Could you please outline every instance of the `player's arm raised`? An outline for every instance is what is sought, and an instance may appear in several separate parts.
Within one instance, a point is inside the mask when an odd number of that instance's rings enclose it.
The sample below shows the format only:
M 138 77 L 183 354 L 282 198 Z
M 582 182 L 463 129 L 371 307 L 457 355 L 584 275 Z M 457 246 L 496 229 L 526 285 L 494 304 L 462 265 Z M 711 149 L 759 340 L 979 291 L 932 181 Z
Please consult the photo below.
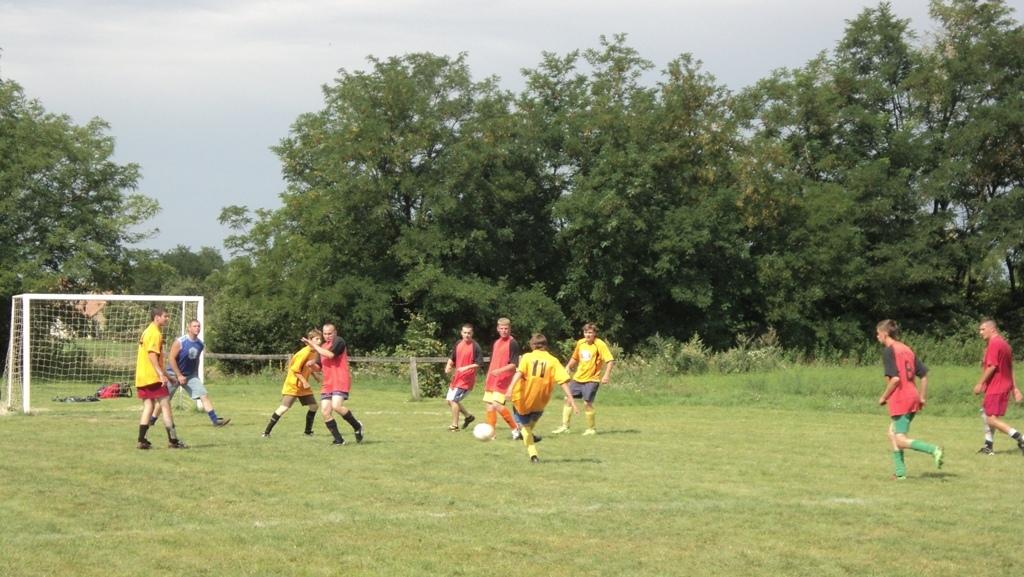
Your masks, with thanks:
M 330 359 L 334 358 L 334 353 L 329 349 L 325 348 L 311 340 L 305 337 L 300 340 L 306 344 L 313 348 L 320 356 Z

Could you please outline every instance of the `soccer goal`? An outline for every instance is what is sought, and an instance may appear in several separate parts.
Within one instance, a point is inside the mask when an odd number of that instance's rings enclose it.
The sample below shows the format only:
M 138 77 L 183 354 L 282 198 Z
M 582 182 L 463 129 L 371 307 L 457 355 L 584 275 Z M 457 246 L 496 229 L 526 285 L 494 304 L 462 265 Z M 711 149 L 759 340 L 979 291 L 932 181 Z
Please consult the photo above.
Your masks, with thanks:
M 189 321 L 196 318 L 203 324 L 205 299 L 199 296 L 72 294 L 23 294 L 12 297 L 10 337 L 0 401 L 0 408 L 30 413 L 33 393 L 38 400 L 54 397 L 85 396 L 94 394 L 99 387 L 114 383 L 133 384 L 139 338 L 150 320 L 150 310 L 157 306 L 165 308 L 172 318 L 164 328 L 165 355 L 171 339 L 184 334 Z M 200 379 L 203 368 L 201 358 Z

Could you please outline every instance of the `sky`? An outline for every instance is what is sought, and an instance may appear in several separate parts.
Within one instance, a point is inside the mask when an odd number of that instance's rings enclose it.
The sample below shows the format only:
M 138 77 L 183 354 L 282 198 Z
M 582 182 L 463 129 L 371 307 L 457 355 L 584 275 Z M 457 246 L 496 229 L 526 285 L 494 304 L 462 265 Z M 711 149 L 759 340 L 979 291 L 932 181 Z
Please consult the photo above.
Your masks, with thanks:
M 114 160 L 140 164 L 142 176 L 138 192 L 160 201 L 161 213 L 145 226 L 158 230 L 138 247 L 164 251 L 179 245 L 223 249 L 222 240 L 231 232 L 216 221 L 223 206 L 277 209 L 285 187 L 277 157 L 270 149 L 286 136 L 298 115 L 323 109 L 321 86 L 332 83 L 339 69 L 366 70 L 368 55 L 383 58 L 415 52 L 455 55 L 465 51 L 475 79 L 496 75 L 507 90 L 522 89 L 521 69 L 536 67 L 545 51 L 559 54 L 598 46 L 600 35 L 628 34 L 627 42 L 659 70 L 679 55 L 690 52 L 719 83 L 737 91 L 781 68 L 797 68 L 824 50 L 831 50 L 842 36 L 847 21 L 878 2 L 863 0 L 333 0 L 87 0 L 0 0 L 0 77 L 20 83 L 28 97 L 39 100 L 48 112 L 67 114 L 79 125 L 96 116 L 108 122 L 116 144 Z M 927 0 L 889 0 L 893 10 L 925 40 L 932 29 Z M 1009 1 L 1019 22 L 1024 0 Z

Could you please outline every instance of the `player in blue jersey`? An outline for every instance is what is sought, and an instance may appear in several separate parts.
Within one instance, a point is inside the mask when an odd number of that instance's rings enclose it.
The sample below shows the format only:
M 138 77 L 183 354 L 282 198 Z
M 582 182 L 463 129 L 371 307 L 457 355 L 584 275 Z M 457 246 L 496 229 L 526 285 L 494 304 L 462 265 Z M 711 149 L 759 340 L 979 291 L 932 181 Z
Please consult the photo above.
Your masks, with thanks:
M 179 388 L 184 388 L 192 400 L 200 400 L 214 427 L 221 427 L 229 423 L 230 419 L 219 417 L 214 409 L 202 380 L 198 377 L 200 357 L 205 347 L 204 343 L 199 337 L 201 325 L 198 320 L 194 319 L 189 322 L 187 333 L 174 341 L 169 352 L 167 372 L 170 381 L 168 387 L 171 400 Z M 154 414 L 150 421 L 154 422 L 158 415 Z

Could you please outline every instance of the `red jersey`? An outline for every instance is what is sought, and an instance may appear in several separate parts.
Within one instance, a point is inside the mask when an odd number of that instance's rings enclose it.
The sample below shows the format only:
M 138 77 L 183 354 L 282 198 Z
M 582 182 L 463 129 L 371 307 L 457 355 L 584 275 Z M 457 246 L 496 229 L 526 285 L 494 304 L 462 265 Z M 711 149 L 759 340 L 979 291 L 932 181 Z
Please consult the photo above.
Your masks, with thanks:
M 346 344 L 342 339 L 336 337 L 333 341 L 324 341 L 323 347 L 329 350 L 335 355 L 332 359 L 322 355 L 320 361 L 322 372 L 322 393 L 329 393 L 337 391 L 349 393 L 351 381 Z
M 988 382 L 985 394 L 989 395 L 1004 394 L 1013 389 L 1012 354 L 1011 347 L 1001 335 L 993 335 L 988 342 L 983 362 L 983 369 L 990 367 L 996 368 Z
M 452 380 L 450 384 L 450 388 L 455 388 L 464 389 L 468 391 L 474 388 L 476 377 L 476 370 L 472 370 L 460 372 L 456 369 L 466 366 L 475 364 L 480 365 L 482 362 L 482 351 L 478 343 L 472 340 L 468 342 L 460 340 L 455 346 L 450 358 L 453 362 L 456 370 L 453 373 Z
M 917 360 L 913 351 L 903 343 L 894 342 L 891 346 L 887 348 L 884 355 L 886 368 L 885 373 L 887 378 L 897 377 L 900 381 L 887 400 L 890 416 L 896 416 L 917 412 L 921 407 L 919 394 L 915 384 L 915 376 L 926 376 L 927 369 Z
M 492 350 L 485 386 L 485 391 L 495 391 L 506 395 L 515 373 L 515 369 L 507 371 L 496 376 L 491 374 L 492 371 L 510 364 L 515 365 L 519 364 L 520 350 L 519 346 L 513 337 L 500 338 L 495 341 Z

